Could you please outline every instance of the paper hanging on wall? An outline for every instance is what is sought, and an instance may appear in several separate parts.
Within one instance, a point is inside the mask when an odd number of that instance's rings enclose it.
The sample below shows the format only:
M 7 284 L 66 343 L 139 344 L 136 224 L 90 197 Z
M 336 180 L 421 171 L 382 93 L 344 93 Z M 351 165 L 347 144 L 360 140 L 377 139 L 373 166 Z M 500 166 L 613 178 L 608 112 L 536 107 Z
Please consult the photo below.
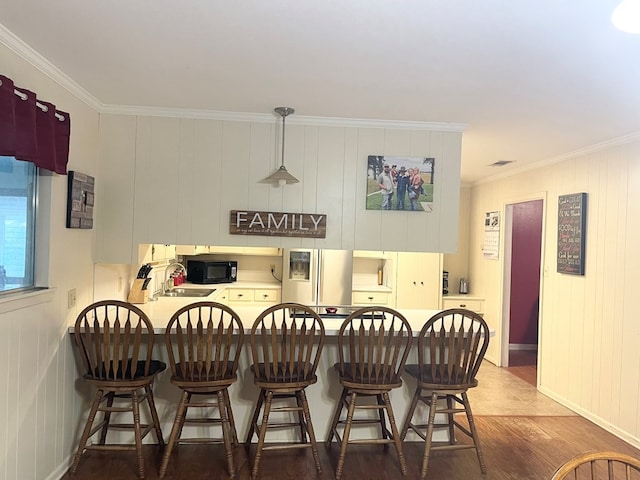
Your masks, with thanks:
M 485 258 L 492 259 L 499 259 L 500 217 L 498 210 L 494 212 L 485 212 L 485 231 L 483 249 L 483 254 Z

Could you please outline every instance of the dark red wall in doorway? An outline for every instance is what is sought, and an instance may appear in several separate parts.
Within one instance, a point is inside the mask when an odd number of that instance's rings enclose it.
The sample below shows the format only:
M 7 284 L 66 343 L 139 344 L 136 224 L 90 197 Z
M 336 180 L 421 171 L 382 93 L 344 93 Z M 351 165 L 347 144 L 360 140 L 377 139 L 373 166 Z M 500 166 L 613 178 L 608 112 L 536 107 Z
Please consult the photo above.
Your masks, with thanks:
M 542 230 L 542 214 L 543 204 L 542 200 L 513 204 L 512 251 L 509 344 L 537 344 L 540 273 Z

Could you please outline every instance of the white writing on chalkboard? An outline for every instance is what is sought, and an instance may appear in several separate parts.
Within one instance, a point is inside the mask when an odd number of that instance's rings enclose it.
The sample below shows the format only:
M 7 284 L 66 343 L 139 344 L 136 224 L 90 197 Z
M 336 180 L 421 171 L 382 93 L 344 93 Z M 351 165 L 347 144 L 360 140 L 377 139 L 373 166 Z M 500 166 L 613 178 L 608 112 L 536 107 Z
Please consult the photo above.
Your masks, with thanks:
M 584 231 L 586 223 L 586 193 L 580 193 L 560 196 L 558 200 L 557 272 L 562 273 L 584 275 L 584 258 L 585 240 Z

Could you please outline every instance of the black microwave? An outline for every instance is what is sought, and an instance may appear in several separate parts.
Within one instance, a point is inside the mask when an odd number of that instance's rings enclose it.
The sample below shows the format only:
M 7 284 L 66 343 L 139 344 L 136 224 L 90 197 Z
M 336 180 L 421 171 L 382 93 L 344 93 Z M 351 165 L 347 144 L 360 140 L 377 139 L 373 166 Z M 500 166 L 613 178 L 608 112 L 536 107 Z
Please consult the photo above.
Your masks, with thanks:
M 237 261 L 205 261 L 189 260 L 187 263 L 187 281 L 193 283 L 200 284 L 231 283 L 237 281 Z

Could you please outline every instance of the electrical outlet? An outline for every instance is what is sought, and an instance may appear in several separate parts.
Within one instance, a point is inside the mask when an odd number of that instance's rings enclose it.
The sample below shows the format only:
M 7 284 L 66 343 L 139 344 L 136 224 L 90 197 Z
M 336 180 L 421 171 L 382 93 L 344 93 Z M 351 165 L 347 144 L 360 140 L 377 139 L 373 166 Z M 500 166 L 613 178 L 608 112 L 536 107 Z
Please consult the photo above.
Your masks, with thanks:
M 70 309 L 74 307 L 76 303 L 76 292 L 75 288 L 68 291 L 68 309 Z

